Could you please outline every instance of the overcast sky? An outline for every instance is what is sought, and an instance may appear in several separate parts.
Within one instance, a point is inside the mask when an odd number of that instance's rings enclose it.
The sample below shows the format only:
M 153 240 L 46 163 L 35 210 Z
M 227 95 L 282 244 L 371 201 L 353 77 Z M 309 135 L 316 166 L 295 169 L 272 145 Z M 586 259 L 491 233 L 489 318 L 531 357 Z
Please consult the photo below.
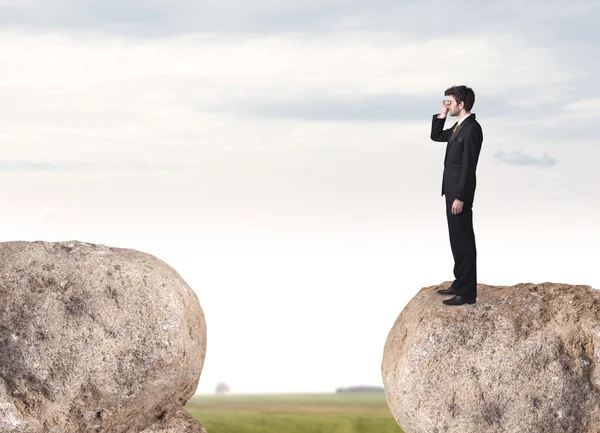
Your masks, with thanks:
M 599 87 L 600 57 L 597 1 L 486 1 L 226 0 L 90 0 L 0 0 L 0 130 L 1 232 L 3 240 L 78 240 L 147 251 L 172 265 L 197 293 L 208 322 L 208 350 L 198 392 L 212 392 L 218 381 L 226 381 L 235 392 L 318 392 L 358 384 L 381 385 L 380 365 L 386 336 L 403 307 L 421 288 L 454 279 L 441 182 L 445 144 L 430 141 L 431 116 L 438 112 L 445 88 L 463 83 L 473 88 L 477 97 L 473 110 L 484 131 L 473 214 L 478 252 L 478 283 L 501 285 L 547 281 L 600 287 L 600 275 L 597 270 L 600 204 Z

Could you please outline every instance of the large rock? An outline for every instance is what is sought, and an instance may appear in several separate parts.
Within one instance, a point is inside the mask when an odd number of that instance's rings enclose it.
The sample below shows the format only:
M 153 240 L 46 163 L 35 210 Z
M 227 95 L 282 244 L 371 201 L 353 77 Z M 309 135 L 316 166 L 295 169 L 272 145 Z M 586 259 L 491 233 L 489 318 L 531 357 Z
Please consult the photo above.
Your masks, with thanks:
M 389 333 L 385 346 L 381 368 L 388 404 L 397 422 L 406 433 L 516 433 L 600 433 L 600 292 L 590 287 L 548 283 L 540 284 L 520 284 L 509 287 L 478 285 L 478 299 L 476 305 L 448 306 L 440 302 L 447 297 L 435 293 L 439 288 L 449 288 L 450 282 L 441 285 L 423 288 L 403 309 Z
M 175 414 L 158 422 L 148 429 L 144 430 L 144 433 L 207 433 L 203 426 L 194 419 L 184 408 L 178 410 Z
M 128 249 L 74 242 L 0 242 L 0 433 L 74 433 L 91 432 L 114 433 L 139 432 L 176 413 L 195 392 L 203 365 L 206 349 L 206 326 L 203 312 L 195 294 L 174 269 L 151 255 Z

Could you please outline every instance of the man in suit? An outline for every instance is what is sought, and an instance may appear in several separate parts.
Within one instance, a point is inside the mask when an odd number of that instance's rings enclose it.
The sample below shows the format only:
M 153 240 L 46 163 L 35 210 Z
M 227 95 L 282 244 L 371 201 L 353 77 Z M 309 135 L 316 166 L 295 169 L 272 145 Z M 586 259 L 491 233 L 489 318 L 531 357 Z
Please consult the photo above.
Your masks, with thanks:
M 474 90 L 465 86 L 455 86 L 447 89 L 444 94 L 448 98 L 442 102 L 441 113 L 432 116 L 431 140 L 442 142 L 447 142 L 442 183 L 442 196 L 445 196 L 447 218 L 451 248 L 454 259 L 454 273 L 455 279 L 450 288 L 437 291 L 441 294 L 451 294 L 455 297 L 442 301 L 447 305 L 475 304 L 477 295 L 476 252 L 472 208 L 476 186 L 476 169 L 483 140 L 482 128 L 471 111 L 475 101 Z M 457 118 L 457 122 L 451 128 L 443 130 L 447 114 Z

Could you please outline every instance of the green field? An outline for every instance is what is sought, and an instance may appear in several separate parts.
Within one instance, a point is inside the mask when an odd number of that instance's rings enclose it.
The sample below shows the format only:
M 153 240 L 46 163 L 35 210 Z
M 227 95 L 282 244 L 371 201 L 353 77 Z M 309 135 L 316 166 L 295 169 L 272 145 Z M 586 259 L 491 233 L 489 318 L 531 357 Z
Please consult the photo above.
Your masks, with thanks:
M 185 407 L 188 412 L 204 425 L 208 433 L 402 433 L 390 412 L 383 394 L 373 393 L 349 393 L 345 394 L 245 395 L 205 395 L 194 396 Z

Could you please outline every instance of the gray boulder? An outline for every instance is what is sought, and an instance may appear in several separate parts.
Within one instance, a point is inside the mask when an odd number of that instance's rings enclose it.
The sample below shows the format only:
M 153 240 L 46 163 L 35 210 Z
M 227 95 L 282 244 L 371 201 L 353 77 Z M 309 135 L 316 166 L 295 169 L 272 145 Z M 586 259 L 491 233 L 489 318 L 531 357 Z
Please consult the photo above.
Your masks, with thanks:
M 509 287 L 478 285 L 478 299 L 475 305 L 445 306 L 440 301 L 450 297 L 437 294 L 437 289 L 450 287 L 450 281 L 441 285 L 423 288 L 403 309 L 389 333 L 385 346 L 381 368 L 388 405 L 394 417 L 405 433 L 515 433 L 600 433 L 600 292 L 588 286 L 546 283 L 540 284 L 520 284 Z
M 116 433 L 139 432 L 178 412 L 195 392 L 203 365 L 206 351 L 206 325 L 204 315 L 196 295 L 173 268 L 153 256 L 138 251 L 74 242 L 0 242 L 0 433 L 76 433 L 89 432 Z
M 144 430 L 144 433 L 207 433 L 203 426 L 199 423 L 184 409 L 179 409 L 175 414 L 156 423 L 148 429 Z

